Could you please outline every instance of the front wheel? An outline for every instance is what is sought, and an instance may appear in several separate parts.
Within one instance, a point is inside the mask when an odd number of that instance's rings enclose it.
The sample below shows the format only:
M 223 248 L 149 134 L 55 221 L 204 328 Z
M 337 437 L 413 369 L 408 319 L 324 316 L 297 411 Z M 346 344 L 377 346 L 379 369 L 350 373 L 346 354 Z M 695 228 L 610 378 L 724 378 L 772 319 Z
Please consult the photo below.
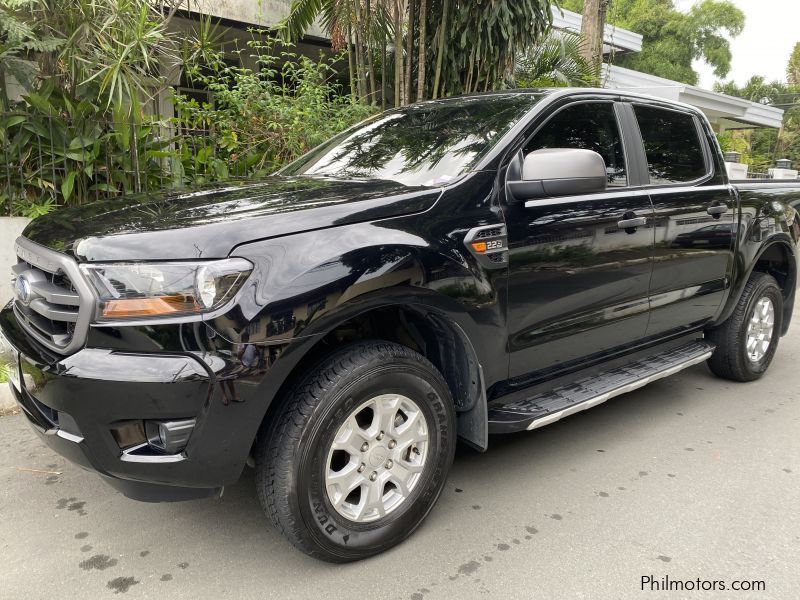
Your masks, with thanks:
M 716 348 L 708 363 L 712 372 L 721 377 L 741 382 L 750 381 L 760 378 L 769 366 L 776 352 L 782 324 L 783 298 L 779 285 L 771 275 L 755 271 L 746 284 L 741 296 L 731 316 L 721 325 L 707 333 L 707 337 L 716 344 Z
M 413 532 L 432 508 L 442 491 L 455 449 L 455 413 L 449 389 L 438 370 L 422 356 L 398 344 L 377 341 L 356 344 L 331 355 L 291 392 L 279 413 L 259 438 L 256 453 L 256 483 L 260 502 L 276 527 L 297 547 L 311 556 L 334 562 L 345 562 L 365 558 L 394 546 Z

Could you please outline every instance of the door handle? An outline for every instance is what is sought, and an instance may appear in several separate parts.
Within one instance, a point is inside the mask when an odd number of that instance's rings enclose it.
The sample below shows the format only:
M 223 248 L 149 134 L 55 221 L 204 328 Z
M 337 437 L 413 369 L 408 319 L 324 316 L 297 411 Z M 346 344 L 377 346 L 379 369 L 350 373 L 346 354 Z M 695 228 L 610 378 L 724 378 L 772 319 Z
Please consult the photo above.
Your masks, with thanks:
M 647 217 L 635 217 L 619 220 L 617 223 L 619 229 L 624 229 L 626 230 L 631 229 L 635 230 L 638 226 L 645 226 L 647 222 Z M 629 233 L 633 233 L 631 230 Z
M 717 218 L 728 211 L 728 206 L 723 203 L 719 203 L 721 204 L 717 204 L 707 207 L 706 213 Z

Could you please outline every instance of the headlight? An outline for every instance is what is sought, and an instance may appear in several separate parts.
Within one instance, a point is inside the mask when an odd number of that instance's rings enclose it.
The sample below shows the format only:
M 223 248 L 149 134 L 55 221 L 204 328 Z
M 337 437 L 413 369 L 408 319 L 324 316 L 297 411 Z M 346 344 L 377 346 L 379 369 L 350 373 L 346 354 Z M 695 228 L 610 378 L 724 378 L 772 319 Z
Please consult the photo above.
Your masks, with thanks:
M 110 263 L 81 265 L 82 270 L 98 293 L 100 301 L 100 320 L 162 317 L 166 316 L 177 317 L 212 311 L 224 305 L 242 285 L 254 267 L 249 261 L 240 258 L 210 261 L 135 263 Z

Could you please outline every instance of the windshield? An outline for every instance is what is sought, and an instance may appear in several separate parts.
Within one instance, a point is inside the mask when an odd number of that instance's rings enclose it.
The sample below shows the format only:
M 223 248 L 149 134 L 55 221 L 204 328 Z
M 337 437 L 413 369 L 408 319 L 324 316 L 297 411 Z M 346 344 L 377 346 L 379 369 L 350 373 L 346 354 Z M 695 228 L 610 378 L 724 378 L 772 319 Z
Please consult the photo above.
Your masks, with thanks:
M 484 154 L 541 99 L 542 95 L 526 93 L 503 94 L 466 97 L 415 105 L 377 115 L 322 144 L 280 171 L 281 175 L 317 175 L 344 178 L 381 179 L 396 181 L 409 186 L 442 186 L 473 168 Z

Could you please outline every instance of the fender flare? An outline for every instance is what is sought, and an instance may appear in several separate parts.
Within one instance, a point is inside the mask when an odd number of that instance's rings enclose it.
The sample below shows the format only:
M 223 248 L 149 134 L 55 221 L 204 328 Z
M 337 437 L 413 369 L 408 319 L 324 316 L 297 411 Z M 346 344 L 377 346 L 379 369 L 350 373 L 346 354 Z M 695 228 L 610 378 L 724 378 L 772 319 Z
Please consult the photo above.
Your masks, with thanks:
M 734 281 L 731 286 L 731 290 L 727 300 L 719 316 L 715 320 L 715 324 L 723 323 L 732 313 L 741 296 L 746 283 L 752 274 L 758 262 L 767 251 L 774 247 L 780 247 L 788 260 L 788 280 L 784 290 L 784 311 L 781 335 L 785 334 L 791 320 L 797 279 L 797 262 L 796 251 L 791 239 L 787 234 L 778 234 L 764 241 L 746 267 L 742 266 L 734 270 Z M 741 254 L 737 253 L 735 260 L 742 260 Z
M 446 369 L 443 375 L 448 383 L 456 406 L 458 435 L 468 445 L 481 452 L 488 448 L 488 405 L 483 365 L 471 337 L 465 329 L 464 325 L 440 307 L 435 306 L 421 297 L 419 302 L 413 303 L 389 297 L 385 297 L 375 302 L 369 302 L 355 310 L 340 311 L 336 319 L 326 320 L 325 328 L 316 328 L 313 335 L 314 343 L 307 346 L 303 355 L 296 360 L 298 364 L 311 353 L 318 342 L 337 328 L 348 321 L 382 309 L 400 308 L 416 313 L 422 319 L 430 319 L 440 332 L 444 327 L 450 330 L 446 334 L 452 334 L 457 347 L 463 349 L 464 369 L 461 378 L 457 378 L 452 370 Z M 419 296 L 429 296 L 429 291 Z
M 296 338 L 286 346 L 284 351 L 259 385 L 261 397 L 266 399 L 261 420 L 269 418 L 269 414 L 277 408 L 281 395 L 291 386 L 295 376 L 307 360 L 313 360 L 319 345 L 325 337 L 343 324 L 381 309 L 400 309 L 414 313 L 420 322 L 427 320 L 437 339 L 446 340 L 439 348 L 451 350 L 442 373 L 451 391 L 457 414 L 457 433 L 461 440 L 478 451 L 485 451 L 488 446 L 488 407 L 483 365 L 473 342 L 462 323 L 443 310 L 429 302 L 408 303 L 396 298 L 375 298 L 373 302 L 361 302 L 359 307 L 343 306 L 336 316 L 326 319 L 324 325 L 319 322 L 311 334 Z

